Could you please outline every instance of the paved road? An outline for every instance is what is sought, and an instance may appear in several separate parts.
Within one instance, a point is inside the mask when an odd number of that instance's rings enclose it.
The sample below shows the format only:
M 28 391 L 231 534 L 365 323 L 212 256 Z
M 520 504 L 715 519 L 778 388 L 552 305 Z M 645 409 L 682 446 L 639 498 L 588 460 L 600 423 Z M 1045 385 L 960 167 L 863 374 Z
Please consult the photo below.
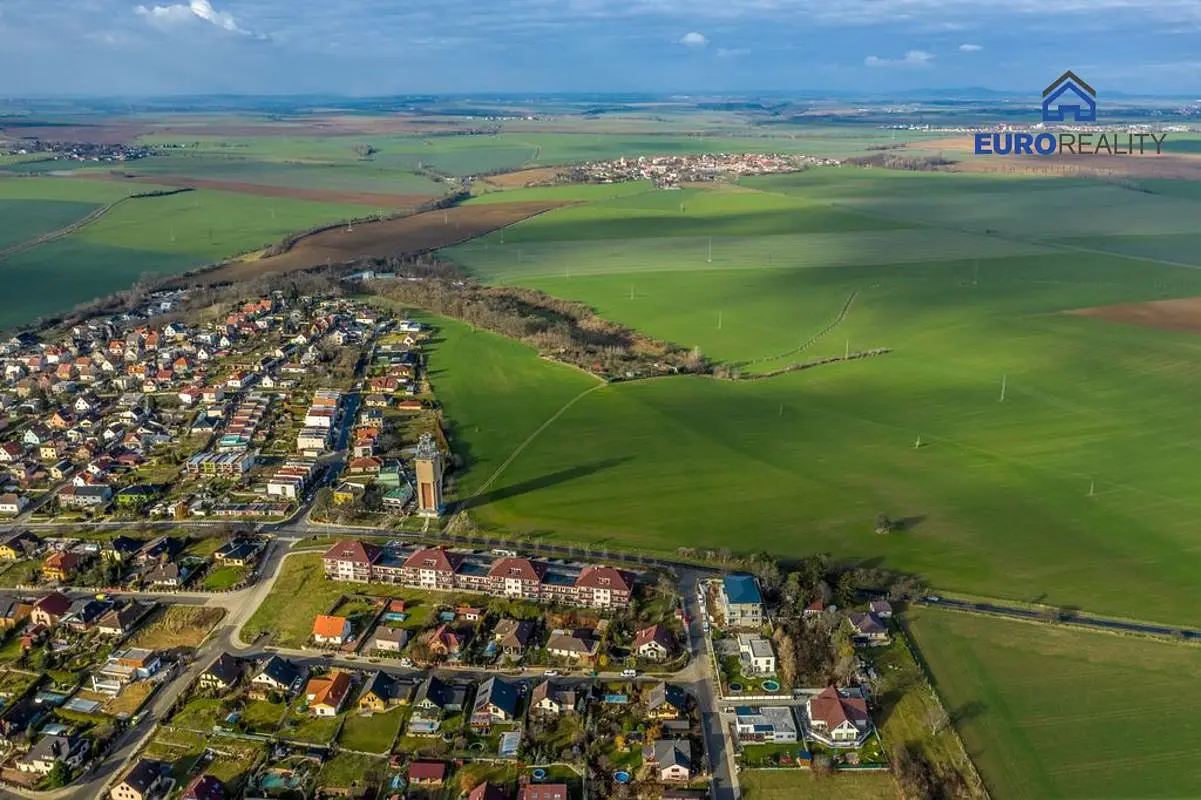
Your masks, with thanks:
M 1188 640 L 1201 640 L 1201 631 L 1154 624 L 1099 617 L 1066 611 L 1058 621 L 1076 626 L 1167 637 L 1178 637 Z M 1048 619 L 1047 611 L 1025 607 L 1011 606 L 990 602 L 968 601 L 942 597 L 937 595 L 927 595 L 918 599 L 920 604 L 1015 618 L 1044 621 Z
M 703 573 L 692 571 L 682 571 L 679 590 L 689 622 L 687 629 L 690 651 L 694 656 L 686 672 L 692 672 L 692 679 L 689 685 L 697 700 L 701 715 L 702 730 L 714 782 L 711 793 L 712 800 L 736 800 L 740 796 L 733 744 L 727 736 L 729 722 L 719 706 L 717 680 L 712 668 L 713 660 L 708 648 L 712 645 L 702 629 L 707 613 L 697 598 L 697 584 Z

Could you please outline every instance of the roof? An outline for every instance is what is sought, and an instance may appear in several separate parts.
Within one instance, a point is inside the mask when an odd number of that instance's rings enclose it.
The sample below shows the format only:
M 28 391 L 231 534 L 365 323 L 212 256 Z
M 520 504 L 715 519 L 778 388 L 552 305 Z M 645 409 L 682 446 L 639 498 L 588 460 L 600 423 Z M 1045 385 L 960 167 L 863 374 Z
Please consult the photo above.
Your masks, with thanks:
M 71 601 L 64 595 L 58 592 L 53 592 L 36 601 L 34 607 L 52 615 L 61 616 L 67 612 L 71 605 Z
M 227 653 L 223 652 L 210 664 L 203 674 L 215 677 L 225 684 L 234 684 L 241 675 L 241 664 L 239 660 Z
M 493 563 L 488 573 L 489 578 L 513 579 L 531 582 L 540 582 L 546 568 L 543 564 L 536 565 L 528 559 L 516 557 L 509 557 L 500 559 Z
M 483 710 L 489 705 L 495 706 L 509 716 L 514 717 L 518 714 L 519 696 L 517 689 L 512 685 L 495 677 L 491 677 L 479 686 L 475 702 L 475 711 Z
M 409 765 L 409 776 L 410 780 L 440 780 L 444 779 L 446 772 L 446 764 L 441 762 L 421 761 L 415 761 Z
M 647 706 L 650 711 L 667 704 L 680 711 L 687 711 L 687 696 L 683 689 L 677 685 L 660 682 L 651 686 L 647 699 Z
M 263 665 L 258 674 L 264 675 L 277 683 L 286 687 L 296 682 L 300 674 L 296 666 L 289 661 L 277 655 L 272 655 Z
M 457 568 L 460 558 L 456 554 L 450 553 L 441 548 L 428 548 L 417 551 L 404 561 L 404 567 L 410 569 L 432 569 L 442 572 L 453 572 Z
M 575 586 L 585 588 L 599 588 L 630 592 L 630 579 L 627 574 L 617 569 L 610 567 L 591 566 L 584 569 L 576 581 Z
M 350 676 L 344 672 L 333 672 L 328 677 L 311 679 L 306 686 L 305 694 L 314 696 L 309 706 L 319 706 L 323 705 L 335 707 L 340 706 L 351 686 Z
M 503 788 L 485 781 L 474 788 L 468 796 L 468 800 L 503 800 L 507 795 Z
M 890 602 L 886 600 L 875 600 L 870 602 L 869 609 L 872 613 L 881 614 L 891 614 L 893 610 Z
M 39 740 L 30 750 L 24 760 L 28 762 L 57 760 L 66 756 L 73 751 L 78 751 L 81 745 L 86 745 L 86 741 L 75 737 L 59 735 L 48 735 Z
M 729 604 L 762 604 L 762 598 L 757 585 L 753 577 L 749 575 L 730 575 L 723 580 L 723 589 Z
M 118 536 L 109 541 L 103 548 L 104 550 L 116 553 L 122 555 L 126 555 L 134 553 L 140 550 L 143 544 L 142 541 L 123 536 Z
M 366 682 L 361 696 L 365 696 L 370 693 L 375 695 L 385 700 L 391 699 L 395 695 L 396 683 L 387 673 L 377 670 L 370 677 Z
M 568 633 L 556 633 L 552 634 L 546 646 L 549 651 L 564 651 L 590 655 L 595 652 L 598 643 L 590 631 L 581 630 Z
M 875 614 L 871 613 L 857 613 L 850 614 L 850 622 L 857 632 L 864 634 L 886 633 L 887 629 Z
M 493 635 L 502 647 L 515 648 L 524 648 L 534 633 L 535 625 L 529 621 L 506 618 L 498 621 L 493 630 Z
M 686 740 L 655 740 L 651 746 L 654 761 L 662 768 L 677 766 L 690 770 L 691 764 L 691 744 Z
M 824 722 L 830 730 L 848 721 L 857 727 L 868 720 L 867 702 L 861 697 L 842 697 L 834 687 L 829 687 L 808 701 L 809 714 L 812 719 Z
M 344 635 L 349 624 L 348 619 L 339 616 L 327 615 L 319 615 L 314 619 L 313 631 L 313 635 L 326 638 L 340 638 Z
M 374 545 L 355 540 L 344 540 L 336 543 L 325 552 L 324 558 L 333 560 L 344 561 L 367 565 L 374 563 L 379 557 L 382 552 L 380 548 Z
M 153 785 L 162 777 L 165 765 L 159 761 L 142 758 L 129 771 L 121 782 L 142 794 L 146 794 Z
M 633 642 L 633 646 L 636 650 L 651 642 L 655 642 L 659 644 L 666 650 L 670 651 L 674 643 L 670 632 L 664 626 L 656 624 L 648 628 L 643 629 L 638 632 Z

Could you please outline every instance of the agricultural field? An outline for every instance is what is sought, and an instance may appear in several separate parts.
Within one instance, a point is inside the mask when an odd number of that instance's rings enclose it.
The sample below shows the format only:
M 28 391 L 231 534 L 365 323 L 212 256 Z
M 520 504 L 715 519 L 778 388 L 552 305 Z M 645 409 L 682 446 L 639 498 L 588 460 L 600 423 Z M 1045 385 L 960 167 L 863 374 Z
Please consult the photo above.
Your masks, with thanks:
M 145 273 L 162 275 L 180 272 L 263 247 L 296 230 L 364 215 L 362 206 L 321 203 L 283 198 L 266 199 L 245 194 L 200 190 L 165 196 L 132 199 L 112 209 L 108 214 L 67 236 L 3 258 L 5 273 L 24 290 L 7 305 L 0 304 L 0 328 L 31 322 L 37 316 L 53 314 L 132 285 Z M 74 181 L 70 185 L 97 186 L 112 193 L 114 185 L 121 195 L 154 187 Z
M 1188 720 L 1201 706 L 1201 669 L 1194 646 L 923 608 L 912 614 L 909 627 L 940 692 L 992 796 L 998 799 L 1057 797 L 1121 798 L 1193 797 L 1201 793 L 1201 778 L 1192 755 L 1201 744 L 1194 726 L 1166 722 Z
M 167 607 L 155 618 L 136 632 L 129 642 L 129 646 L 158 650 L 171 650 L 181 648 L 196 648 L 202 643 L 212 629 L 225 615 L 224 609 L 179 605 L 172 605 Z
M 891 774 L 887 772 L 866 772 L 818 776 L 808 770 L 743 770 L 738 777 L 744 800 L 817 800 L 821 798 L 837 797 L 843 800 L 895 800 L 899 792 Z
M 1116 303 L 1201 295 L 1201 271 L 1085 250 L 1061 236 L 1106 227 L 1116 236 L 1120 219 L 1151 220 L 1169 237 L 1197 217 L 1193 201 L 1068 180 L 847 170 L 814 170 L 773 184 L 771 194 L 663 192 L 612 198 L 550 212 L 506 229 L 446 253 L 483 279 L 529 286 L 590 304 L 603 316 L 700 351 L 747 376 L 793 363 L 873 348 L 890 348 L 888 354 L 754 381 L 672 378 L 603 387 L 576 402 L 525 447 L 472 510 L 480 523 L 574 541 L 671 551 L 680 546 L 720 549 L 732 530 L 753 532 L 745 546 L 791 557 L 817 552 L 919 574 L 941 588 L 1186 624 L 1201 622 L 1188 600 L 1200 561 L 1188 511 L 1201 504 L 1201 478 L 1189 467 L 1201 425 L 1188 410 L 1201 384 L 1201 338 L 1064 312 Z M 468 469 L 460 485 L 477 487 L 526 437 L 495 432 L 475 420 L 517 419 L 526 431 L 549 419 L 564 401 L 533 409 L 537 389 L 523 389 L 524 407 L 508 418 L 495 415 L 487 377 L 469 367 L 470 393 L 442 388 L 493 345 L 477 334 L 436 344 L 434 380 Z M 707 262 L 707 240 L 687 217 L 703 215 L 729 235 L 713 237 L 713 265 Z M 872 522 L 880 512 L 904 523 L 889 537 L 874 535 Z M 989 232 L 1019 229 L 1024 212 L 1041 239 Z M 1076 219 L 1058 229 L 1050 219 L 1064 202 Z M 559 370 L 528 356 L 531 375 Z

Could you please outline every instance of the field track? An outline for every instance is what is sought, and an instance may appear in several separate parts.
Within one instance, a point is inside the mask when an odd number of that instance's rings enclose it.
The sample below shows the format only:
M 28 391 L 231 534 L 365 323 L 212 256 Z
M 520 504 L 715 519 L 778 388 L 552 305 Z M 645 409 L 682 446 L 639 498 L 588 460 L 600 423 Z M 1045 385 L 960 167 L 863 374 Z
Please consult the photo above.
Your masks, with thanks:
M 736 366 L 745 366 L 773 361 L 799 354 L 818 342 L 843 322 L 848 314 L 858 294 L 857 290 L 850 293 L 835 319 L 796 348 L 770 356 L 737 363 Z
M 339 227 L 319 232 L 301 239 L 285 253 L 260 259 L 236 262 L 181 280 L 187 282 L 217 283 L 247 279 L 266 273 L 280 273 L 313 268 L 370 257 L 383 258 L 433 250 L 458 244 L 566 204 L 553 201 L 525 202 L 458 206 L 445 210 L 429 211 L 395 219 L 360 224 L 349 228 Z
M 410 209 L 430 201 L 433 195 L 393 194 L 331 189 L 289 187 L 245 182 L 166 175 L 124 175 L 113 173 L 86 175 L 95 179 L 215 190 L 269 197 L 276 197 L 342 204 L 358 204 L 372 206 L 378 209 Z

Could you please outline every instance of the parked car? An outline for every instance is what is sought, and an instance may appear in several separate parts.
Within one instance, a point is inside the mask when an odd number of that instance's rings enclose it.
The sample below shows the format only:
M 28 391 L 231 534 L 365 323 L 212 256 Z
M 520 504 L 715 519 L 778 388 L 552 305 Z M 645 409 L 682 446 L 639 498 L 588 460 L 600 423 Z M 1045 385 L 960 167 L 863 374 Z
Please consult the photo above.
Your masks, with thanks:
M 638 676 L 637 670 L 633 669 L 624 669 L 621 674 L 623 678 L 634 678 Z
M 545 670 L 543 674 L 545 678 L 546 677 L 556 677 L 560 674 L 558 670 L 552 670 Z

